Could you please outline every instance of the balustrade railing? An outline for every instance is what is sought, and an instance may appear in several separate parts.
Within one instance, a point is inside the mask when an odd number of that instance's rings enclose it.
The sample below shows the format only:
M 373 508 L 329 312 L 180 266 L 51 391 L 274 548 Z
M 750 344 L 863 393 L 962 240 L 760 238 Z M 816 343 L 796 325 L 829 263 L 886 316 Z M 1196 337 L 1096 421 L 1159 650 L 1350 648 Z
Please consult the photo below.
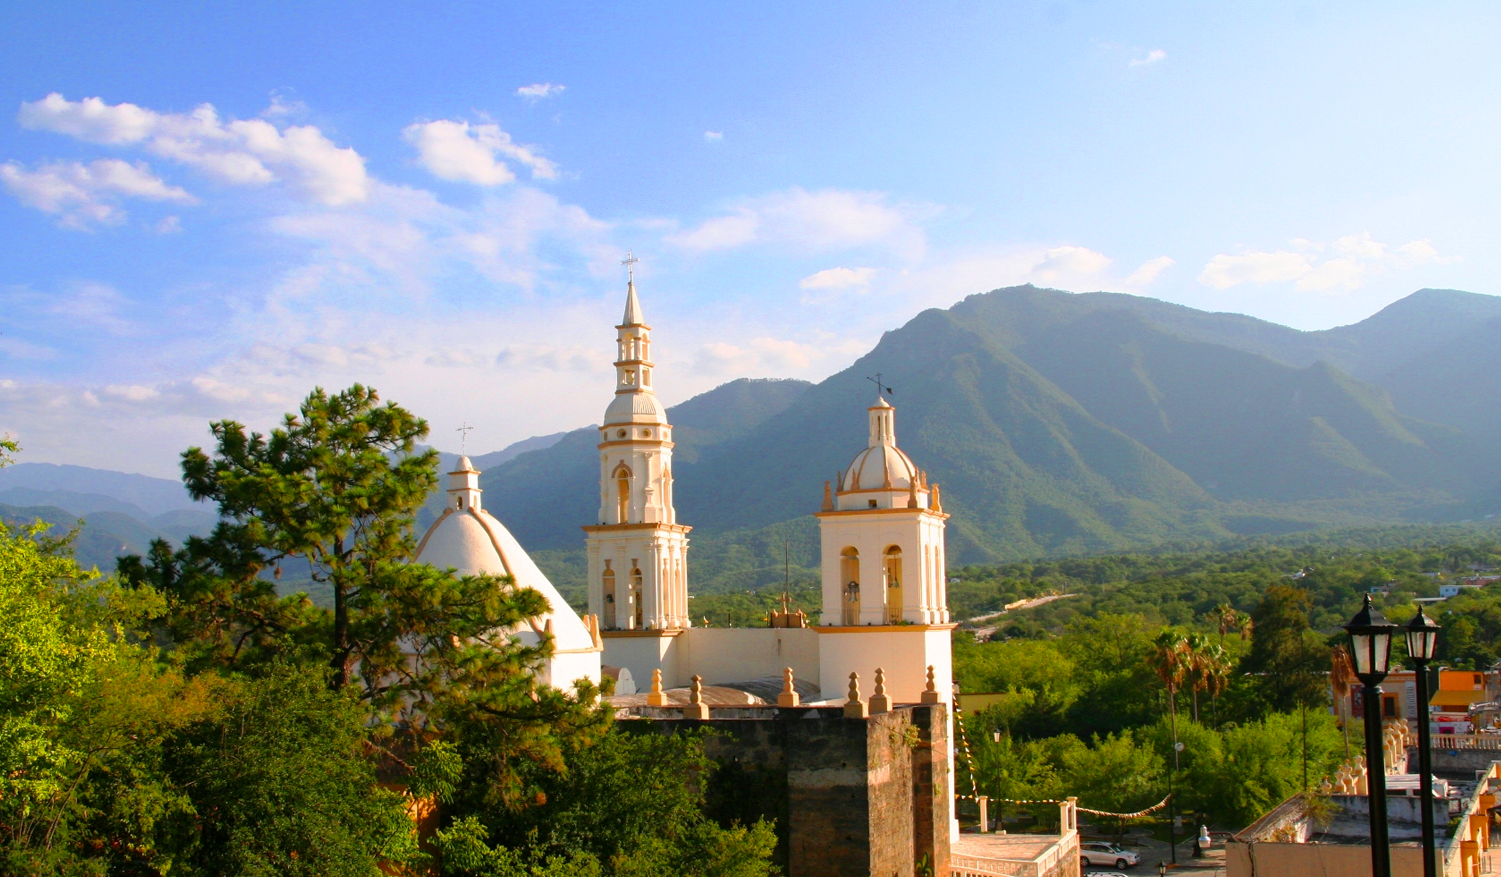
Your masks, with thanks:
M 1430 737 L 1432 749 L 1437 750 L 1501 750 L 1501 734 L 1435 734 Z

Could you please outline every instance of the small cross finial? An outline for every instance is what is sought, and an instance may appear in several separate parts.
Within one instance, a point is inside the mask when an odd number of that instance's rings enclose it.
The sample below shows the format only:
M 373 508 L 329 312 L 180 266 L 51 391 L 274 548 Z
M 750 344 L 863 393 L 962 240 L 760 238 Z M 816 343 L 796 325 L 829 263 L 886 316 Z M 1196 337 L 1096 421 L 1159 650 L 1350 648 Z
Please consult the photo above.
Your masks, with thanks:
M 641 260 L 633 255 L 633 251 L 628 251 L 626 260 L 622 260 L 621 264 L 627 267 L 628 271 L 628 283 L 633 283 L 633 276 L 634 264 L 639 263 Z
M 466 454 L 467 437 L 467 433 L 475 428 L 467 424 L 466 420 L 463 425 L 455 430 L 461 433 L 461 455 Z
M 878 388 L 878 396 L 883 393 L 888 394 L 894 394 L 892 388 L 884 384 L 882 378 L 882 373 L 877 373 L 874 377 L 867 376 L 867 380 L 872 381 Z

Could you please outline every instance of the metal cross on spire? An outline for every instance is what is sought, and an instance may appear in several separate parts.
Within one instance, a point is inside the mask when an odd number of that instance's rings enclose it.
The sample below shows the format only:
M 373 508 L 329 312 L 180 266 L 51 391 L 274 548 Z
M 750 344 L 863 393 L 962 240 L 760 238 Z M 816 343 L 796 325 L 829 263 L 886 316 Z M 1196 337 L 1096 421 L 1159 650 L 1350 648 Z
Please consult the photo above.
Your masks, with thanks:
M 641 260 L 633 255 L 633 251 L 628 251 L 627 258 L 620 263 L 628 268 L 628 283 L 633 283 L 633 274 L 634 264 L 639 263 Z
M 467 424 L 466 420 L 463 425 L 455 430 L 461 433 L 461 455 L 466 454 L 467 437 L 467 433 L 475 428 Z
M 878 396 L 883 392 L 889 395 L 894 394 L 894 390 L 889 386 L 883 383 L 881 373 L 877 373 L 874 377 L 867 376 L 867 380 L 875 383 L 878 388 Z

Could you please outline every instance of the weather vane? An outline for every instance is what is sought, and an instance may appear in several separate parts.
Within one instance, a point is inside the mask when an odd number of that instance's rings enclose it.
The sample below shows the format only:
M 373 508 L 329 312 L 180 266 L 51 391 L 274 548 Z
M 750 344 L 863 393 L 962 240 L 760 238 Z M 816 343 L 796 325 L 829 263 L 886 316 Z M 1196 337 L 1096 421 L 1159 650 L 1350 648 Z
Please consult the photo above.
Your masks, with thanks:
M 467 437 L 467 433 L 475 428 L 467 424 L 466 420 L 463 425 L 455 430 L 461 433 L 461 455 L 466 454 Z
M 878 388 L 878 396 L 883 392 L 887 394 L 894 394 L 894 390 L 882 382 L 882 373 L 878 373 L 873 377 L 867 376 L 867 380 L 875 383 Z
M 633 283 L 633 269 L 635 264 L 641 261 L 639 258 L 634 257 L 633 252 L 628 251 L 626 259 L 620 263 L 628 268 L 628 282 Z

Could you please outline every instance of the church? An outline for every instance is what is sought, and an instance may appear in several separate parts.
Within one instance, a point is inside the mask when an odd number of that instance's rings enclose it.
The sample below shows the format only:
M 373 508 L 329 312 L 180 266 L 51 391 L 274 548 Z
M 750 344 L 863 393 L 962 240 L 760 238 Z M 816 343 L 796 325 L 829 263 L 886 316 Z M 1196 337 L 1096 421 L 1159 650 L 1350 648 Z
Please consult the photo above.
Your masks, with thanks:
M 897 446 L 895 409 L 881 397 L 867 410 L 868 439 L 833 486 L 826 483 L 820 511 L 822 594 L 821 624 L 807 627 L 800 616 L 774 614 L 771 628 L 694 628 L 688 598 L 690 525 L 679 522 L 673 502 L 672 427 L 655 392 L 650 337 L 636 289 L 630 281 L 622 321 L 617 327 L 616 390 L 599 427 L 600 501 L 597 522 L 584 526 L 588 566 L 589 614 L 595 618 L 604 646 L 603 665 L 624 670 L 638 688 L 659 675 L 664 688 L 684 688 L 696 675 L 708 686 L 759 690 L 759 679 L 781 683 L 787 667 L 815 701 L 845 702 L 852 672 L 866 695 L 872 693 L 877 667 L 883 669 L 885 693 L 895 702 L 917 703 L 929 688 L 928 668 L 933 668 L 933 686 L 947 703 L 951 689 L 950 624 L 945 601 L 944 521 L 939 487 Z
M 476 471 L 465 456 L 450 475 L 448 508 L 422 537 L 417 560 L 466 573 L 505 574 L 543 594 L 553 608 L 514 635 L 531 644 L 550 633 L 555 649 L 539 672 L 544 682 L 565 689 L 574 679 L 614 677 L 617 707 L 672 705 L 729 707 L 788 706 L 856 708 L 862 714 L 877 714 L 898 705 L 943 704 L 952 739 L 951 625 L 947 605 L 944 545 L 945 521 L 939 486 L 898 446 L 895 408 L 879 394 L 867 411 L 867 441 L 833 483 L 824 483 L 820 508 L 818 485 L 809 485 L 810 508 L 820 527 L 822 611 L 819 624 L 808 625 L 802 613 L 774 613 L 767 628 L 694 627 L 689 600 L 691 525 L 679 521 L 673 501 L 673 430 L 654 388 L 651 332 L 631 277 L 621 323 L 616 327 L 615 390 L 599 427 L 599 508 L 595 520 L 583 524 L 587 560 L 588 612 L 577 615 L 503 525 L 484 509 Z

